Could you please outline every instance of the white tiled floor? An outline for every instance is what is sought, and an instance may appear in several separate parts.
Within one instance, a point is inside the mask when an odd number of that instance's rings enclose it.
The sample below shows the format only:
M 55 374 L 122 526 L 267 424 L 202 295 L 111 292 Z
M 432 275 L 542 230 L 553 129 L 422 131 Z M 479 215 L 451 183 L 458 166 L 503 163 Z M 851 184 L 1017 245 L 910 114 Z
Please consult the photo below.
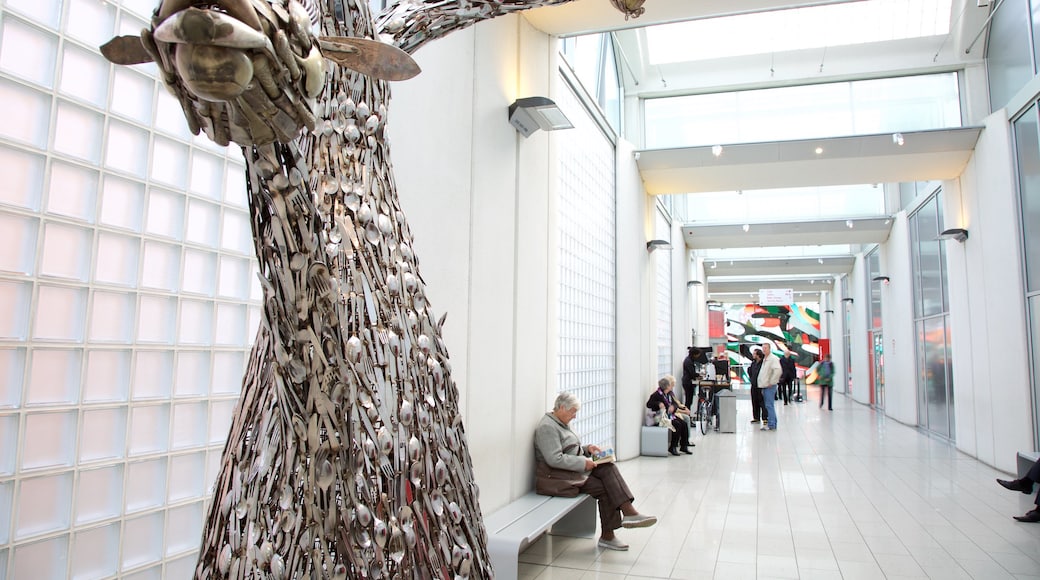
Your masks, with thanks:
M 696 435 L 694 455 L 662 458 L 642 457 L 618 464 L 637 498 L 635 504 L 640 511 L 660 517 L 656 527 L 617 531 L 631 547 L 627 553 L 597 549 L 595 540 L 545 536 L 520 555 L 520 578 L 542 580 L 664 578 L 766 579 L 771 578 L 834 579 L 915 578 L 1040 579 L 1040 524 L 1018 523 L 1011 518 L 1031 510 L 1033 497 L 999 488 L 993 478 L 1009 476 L 956 451 L 954 446 L 899 423 L 839 395 L 835 397 L 833 413 L 819 410 L 814 388 L 809 402 L 778 407 L 779 431 L 769 432 L 750 424 L 750 401 L 737 400 L 737 433 Z

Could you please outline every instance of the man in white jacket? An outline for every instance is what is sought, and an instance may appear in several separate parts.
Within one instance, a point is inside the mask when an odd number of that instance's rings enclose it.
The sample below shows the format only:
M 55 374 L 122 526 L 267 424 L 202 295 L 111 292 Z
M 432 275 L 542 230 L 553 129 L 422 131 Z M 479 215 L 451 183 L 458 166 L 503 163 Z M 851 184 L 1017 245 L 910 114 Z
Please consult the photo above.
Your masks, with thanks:
M 762 392 L 766 409 L 768 413 L 767 424 L 760 429 L 764 430 L 777 430 L 777 418 L 774 404 L 777 387 L 782 371 L 779 359 L 771 355 L 771 345 L 767 343 L 763 345 L 764 359 L 759 372 L 757 383 Z

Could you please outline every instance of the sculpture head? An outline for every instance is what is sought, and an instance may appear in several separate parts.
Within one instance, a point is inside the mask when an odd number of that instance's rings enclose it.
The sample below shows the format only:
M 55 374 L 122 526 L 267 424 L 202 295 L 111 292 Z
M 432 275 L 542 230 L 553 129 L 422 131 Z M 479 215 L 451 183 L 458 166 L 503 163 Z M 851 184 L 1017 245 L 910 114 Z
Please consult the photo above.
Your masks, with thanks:
M 416 75 L 420 70 L 408 54 L 393 46 L 365 38 L 321 37 L 317 34 L 318 11 L 311 1 L 311 11 L 295 0 L 163 0 L 153 15 L 151 26 L 138 36 L 116 37 L 101 47 L 101 53 L 113 63 L 126 65 L 155 62 L 168 89 L 179 99 L 193 134 L 203 129 L 209 138 L 222 145 L 232 141 L 244 146 L 292 140 L 304 129 L 315 129 L 314 101 L 325 85 L 326 59 L 360 73 L 384 80 L 403 80 Z

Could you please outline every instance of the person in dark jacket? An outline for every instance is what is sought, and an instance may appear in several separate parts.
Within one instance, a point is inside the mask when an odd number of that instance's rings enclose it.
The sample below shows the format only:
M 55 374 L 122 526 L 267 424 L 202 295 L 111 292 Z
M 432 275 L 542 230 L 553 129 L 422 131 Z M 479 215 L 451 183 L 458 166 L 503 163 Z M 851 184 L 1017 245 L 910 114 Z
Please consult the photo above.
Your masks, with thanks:
M 793 383 L 796 377 L 796 370 L 793 351 L 788 350 L 780 359 L 782 372 L 779 384 L 779 390 L 786 406 L 788 405 L 791 399 Z
M 683 389 L 684 403 L 687 408 L 692 409 L 696 391 L 695 381 L 699 379 L 696 366 L 695 355 L 696 348 L 692 346 L 688 348 L 688 354 L 682 364 L 682 369 L 681 384 Z
M 753 416 L 751 423 L 767 422 L 767 413 L 764 404 L 762 390 L 758 387 L 757 382 L 763 359 L 762 353 L 760 349 L 755 349 L 752 354 L 752 362 L 748 371 L 750 383 L 751 397 Z
M 672 392 L 674 385 L 674 377 L 667 375 L 659 380 L 657 389 L 651 395 L 646 404 L 647 408 L 653 411 L 664 413 L 671 421 L 672 427 L 668 452 L 673 455 L 679 455 L 678 447 L 681 452 L 687 454 L 693 454 L 689 449 L 689 426 L 685 420 L 676 413 L 681 409 Z

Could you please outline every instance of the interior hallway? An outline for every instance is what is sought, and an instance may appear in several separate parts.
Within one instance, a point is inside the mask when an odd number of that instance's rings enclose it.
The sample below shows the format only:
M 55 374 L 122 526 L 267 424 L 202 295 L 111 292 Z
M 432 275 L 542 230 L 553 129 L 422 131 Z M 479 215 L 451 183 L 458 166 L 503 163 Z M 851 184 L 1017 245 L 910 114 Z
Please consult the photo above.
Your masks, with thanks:
M 778 432 L 761 431 L 750 423 L 750 400 L 737 400 L 737 433 L 696 435 L 694 455 L 662 458 L 643 457 L 619 463 L 636 497 L 635 507 L 660 519 L 651 529 L 619 530 L 617 535 L 632 547 L 626 553 L 597 549 L 595 540 L 545 536 L 520 555 L 520 578 L 528 580 L 658 578 L 763 579 L 767 578 L 838 579 L 915 578 L 1040 579 L 1040 524 L 1017 522 L 1011 518 L 1032 508 L 1033 497 L 1004 490 L 993 479 L 1007 475 L 958 452 L 951 444 L 931 437 L 841 395 L 835 396 L 833 413 L 818 408 L 818 391 L 811 387 L 808 402 L 778 407 Z

